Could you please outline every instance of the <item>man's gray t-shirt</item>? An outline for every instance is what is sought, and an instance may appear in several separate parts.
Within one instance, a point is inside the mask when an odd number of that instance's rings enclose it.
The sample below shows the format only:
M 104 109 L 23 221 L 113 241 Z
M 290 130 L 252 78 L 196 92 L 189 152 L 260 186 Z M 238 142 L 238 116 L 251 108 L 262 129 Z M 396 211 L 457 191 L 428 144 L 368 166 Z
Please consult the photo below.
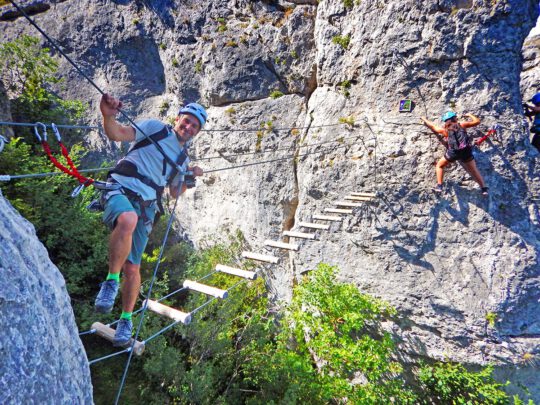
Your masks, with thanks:
M 136 165 L 139 173 L 148 178 L 159 186 L 165 186 L 173 168 L 167 163 L 165 174 L 163 174 L 164 158 L 154 145 L 150 144 L 130 152 L 123 159 L 131 162 Z M 137 193 L 146 201 L 156 199 L 156 191 L 152 188 L 134 177 L 128 177 L 113 173 L 112 177 L 124 187 L 129 189 Z M 179 142 L 174 132 L 171 128 L 167 137 L 159 141 L 159 145 L 170 159 L 177 162 L 183 150 L 183 146 Z M 165 124 L 157 120 L 150 119 L 137 122 L 137 126 L 148 136 L 160 131 L 165 127 Z M 169 183 L 175 186 L 179 185 L 184 180 L 182 175 L 178 175 Z M 144 139 L 145 137 L 143 133 L 135 128 L 136 134 L 135 143 Z M 181 166 L 183 172 L 187 171 L 189 159 L 187 157 Z

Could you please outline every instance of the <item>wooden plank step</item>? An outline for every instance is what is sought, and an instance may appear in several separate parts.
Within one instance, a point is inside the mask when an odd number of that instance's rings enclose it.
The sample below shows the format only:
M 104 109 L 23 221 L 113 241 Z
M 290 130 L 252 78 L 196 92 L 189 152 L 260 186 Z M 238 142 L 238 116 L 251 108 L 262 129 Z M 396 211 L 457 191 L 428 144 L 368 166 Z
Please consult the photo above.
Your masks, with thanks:
M 269 240 L 265 240 L 264 245 L 277 248 L 289 250 L 298 251 L 299 249 L 299 245 L 277 241 Z
M 331 216 L 316 214 L 315 214 L 311 217 L 315 220 L 333 221 L 336 222 L 342 221 L 342 217 L 335 216 Z
M 353 196 L 346 196 L 345 198 L 346 200 L 359 201 L 372 201 L 375 199 L 371 197 Z
M 292 231 L 284 231 L 283 234 L 285 236 L 293 237 L 297 238 L 308 239 L 312 240 L 315 239 L 315 234 L 304 233 L 300 232 Z
M 252 271 L 248 271 L 223 265 L 219 264 L 216 267 L 216 271 L 217 271 L 241 277 L 252 280 L 255 280 L 257 277 L 257 273 Z
M 334 213 L 343 214 L 352 214 L 353 212 L 353 210 L 349 209 L 341 209 L 329 208 L 325 208 L 324 212 Z
M 353 196 L 366 197 L 370 197 L 374 198 L 377 197 L 376 193 L 370 192 L 351 192 L 352 197 Z
M 343 201 L 334 201 L 333 204 L 337 206 L 345 207 L 349 207 L 354 208 L 363 206 L 361 205 L 363 204 Z
M 244 251 L 243 253 L 242 251 L 242 257 L 248 259 L 276 264 L 281 260 L 277 257 L 276 257 L 269 255 L 260 254 L 252 252 L 248 252 Z
M 99 322 L 94 322 L 91 327 L 91 329 L 95 330 L 97 335 L 104 338 L 112 343 L 115 335 L 115 330 L 110 327 Z M 145 343 L 138 341 L 136 341 L 133 350 L 133 354 L 137 356 L 141 356 L 145 349 Z M 126 347 L 130 347 L 134 343 L 132 338 L 129 343 Z
M 191 280 L 184 280 L 183 287 L 191 290 L 196 291 L 222 299 L 227 298 L 228 294 L 227 290 L 218 289 L 218 288 L 199 283 Z
M 305 222 L 299 222 L 298 226 L 312 229 L 327 230 L 331 229 L 330 228 L 330 226 L 325 224 L 320 224 Z
M 148 309 L 153 312 L 160 315 L 167 317 L 175 321 L 180 322 L 185 325 L 190 324 L 192 318 L 190 313 L 186 313 L 170 307 L 153 300 L 145 300 L 143 305 L 146 304 Z

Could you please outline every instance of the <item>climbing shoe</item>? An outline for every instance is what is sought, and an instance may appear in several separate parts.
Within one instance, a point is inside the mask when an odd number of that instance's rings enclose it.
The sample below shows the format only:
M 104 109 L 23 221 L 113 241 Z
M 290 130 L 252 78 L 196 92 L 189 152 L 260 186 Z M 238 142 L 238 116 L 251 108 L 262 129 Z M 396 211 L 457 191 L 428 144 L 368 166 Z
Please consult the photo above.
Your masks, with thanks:
M 96 298 L 95 303 L 95 308 L 96 312 L 103 313 L 108 313 L 112 310 L 119 287 L 118 281 L 114 280 L 107 280 L 101 284 L 101 288 Z
M 483 196 L 487 196 L 489 193 L 489 188 L 487 187 L 482 187 L 481 190 L 481 192 Z
M 438 184 L 438 185 L 432 188 L 432 189 L 435 193 L 440 194 L 443 192 L 443 189 L 441 184 Z
M 125 319 L 120 319 L 118 323 L 113 341 L 113 345 L 116 347 L 124 347 L 129 345 L 131 338 L 133 325 L 131 320 Z

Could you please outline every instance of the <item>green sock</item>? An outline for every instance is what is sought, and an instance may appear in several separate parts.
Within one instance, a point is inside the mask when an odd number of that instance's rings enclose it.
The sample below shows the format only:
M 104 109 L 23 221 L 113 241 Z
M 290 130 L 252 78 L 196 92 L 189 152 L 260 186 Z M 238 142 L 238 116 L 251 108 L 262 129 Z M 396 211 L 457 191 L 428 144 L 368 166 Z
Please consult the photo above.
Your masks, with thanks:
M 115 281 L 120 282 L 120 273 L 108 273 L 108 275 L 106 279 L 106 281 L 111 280 L 117 280 Z
M 131 320 L 132 318 L 132 312 L 126 312 L 122 311 L 122 313 L 120 319 L 124 319 Z

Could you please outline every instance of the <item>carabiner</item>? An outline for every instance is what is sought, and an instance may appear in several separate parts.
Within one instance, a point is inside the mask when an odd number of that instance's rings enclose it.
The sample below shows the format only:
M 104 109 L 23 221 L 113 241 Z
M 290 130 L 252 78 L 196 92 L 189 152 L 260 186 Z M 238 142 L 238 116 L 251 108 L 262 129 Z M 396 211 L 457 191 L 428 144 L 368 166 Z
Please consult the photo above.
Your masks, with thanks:
M 1 153 L 4 148 L 5 144 L 9 142 L 8 141 L 4 136 L 0 135 L 0 151 Z
M 35 136 L 36 136 L 39 142 L 45 141 L 46 143 L 47 139 L 47 136 L 46 125 L 40 122 L 36 122 L 34 129 Z M 42 135 L 41 137 L 38 130 L 38 126 L 41 126 L 42 128 Z
M 71 197 L 74 198 L 78 196 L 84 188 L 86 184 L 82 183 L 75 188 L 71 194 Z
M 51 126 L 53 131 L 56 138 L 59 143 L 61 142 L 61 136 L 57 127 L 55 123 L 51 123 Z

